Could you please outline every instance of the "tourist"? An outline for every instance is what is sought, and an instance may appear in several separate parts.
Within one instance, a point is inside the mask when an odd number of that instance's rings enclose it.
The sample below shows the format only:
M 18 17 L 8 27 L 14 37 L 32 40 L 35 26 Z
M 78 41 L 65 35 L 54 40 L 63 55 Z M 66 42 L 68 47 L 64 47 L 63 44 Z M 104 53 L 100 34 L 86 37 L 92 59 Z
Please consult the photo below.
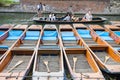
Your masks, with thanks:
M 71 17 L 69 13 L 67 13 L 67 14 L 63 20 L 64 21 L 70 21 L 71 19 Z
M 43 12 L 47 11 L 46 10 L 46 5 L 44 3 L 42 6 L 43 8 Z
M 37 10 L 38 17 L 41 17 L 42 16 L 43 6 L 42 8 L 42 3 L 39 3 L 37 6 L 38 12 Z
M 43 6 L 41 2 L 37 5 L 38 12 L 43 10 Z
M 80 20 L 79 19 L 79 18 L 74 16 L 74 13 L 71 17 L 71 20 L 75 22 Z
M 47 20 L 52 21 L 52 13 L 49 14 L 49 19 Z
M 52 21 L 55 21 L 56 19 L 56 15 L 54 14 L 52 14 Z
M 91 11 L 88 11 L 85 15 L 82 20 L 89 21 L 91 21 L 93 17 L 91 13 Z

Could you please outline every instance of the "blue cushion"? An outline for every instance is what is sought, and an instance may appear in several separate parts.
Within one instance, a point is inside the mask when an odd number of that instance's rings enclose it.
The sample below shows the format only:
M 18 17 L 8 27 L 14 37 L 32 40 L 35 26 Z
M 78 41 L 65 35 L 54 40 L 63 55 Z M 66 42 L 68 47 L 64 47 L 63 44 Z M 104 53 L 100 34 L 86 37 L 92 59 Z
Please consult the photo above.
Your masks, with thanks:
M 103 39 L 106 40 L 114 40 L 110 37 L 108 36 L 99 36 Z
M 74 36 L 74 33 L 71 31 L 64 31 L 66 32 L 61 32 L 61 36 Z
M 27 37 L 39 37 L 40 32 L 38 31 L 27 31 L 26 34 Z
M 58 35 L 57 32 L 58 31 L 44 31 L 44 35 L 42 36 L 49 36 L 56 37 Z
M 85 30 L 79 29 L 77 30 L 79 34 L 89 34 L 91 32 L 89 30 Z
M 91 38 L 91 35 L 87 34 L 89 35 L 84 34 L 86 35 L 79 35 L 83 38 Z
M 67 36 L 69 37 L 62 37 L 63 40 L 77 40 L 76 37 L 72 36 Z
M 9 36 L 20 36 L 21 35 L 23 31 L 21 30 L 12 30 L 10 31 L 9 32 Z
M 2 35 L 4 32 L 5 31 L 0 31 L 0 35 Z
M 115 34 L 119 36 L 120 36 L 120 31 L 114 31 Z
M 6 38 L 8 39 L 6 40 L 15 40 L 19 38 L 19 35 L 18 37 L 16 36 L 11 36 Z
M 0 45 L 0 49 L 8 49 L 9 47 L 5 45 Z
M 109 36 L 109 32 L 101 31 L 96 31 L 96 33 L 100 36 Z
M 40 38 L 38 37 L 26 37 L 23 39 L 28 40 L 38 40 Z
M 48 37 L 44 36 L 43 38 L 42 36 L 42 40 L 57 40 L 57 38 L 55 37 Z
M 117 51 L 120 50 L 120 47 L 115 47 L 113 48 Z

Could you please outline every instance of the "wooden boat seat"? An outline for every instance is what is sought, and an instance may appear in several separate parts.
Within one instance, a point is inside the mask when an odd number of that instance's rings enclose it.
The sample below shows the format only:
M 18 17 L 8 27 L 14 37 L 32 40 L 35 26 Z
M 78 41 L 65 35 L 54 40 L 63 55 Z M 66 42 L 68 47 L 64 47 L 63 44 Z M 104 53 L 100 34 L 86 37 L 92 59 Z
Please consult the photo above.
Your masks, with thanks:
M 0 49 L 7 49 L 11 46 L 12 46 L 15 41 L 16 40 L 5 40 L 3 41 L 2 41 L 0 45 Z
M 74 46 L 68 45 L 63 47 L 68 48 L 84 48 L 84 47 L 77 45 L 72 45 Z
M 58 49 L 59 50 L 61 48 L 57 45 L 40 45 L 39 49 Z
M 37 44 L 37 40 L 24 40 L 23 39 L 22 44 L 31 44 L 32 45 L 33 44 Z

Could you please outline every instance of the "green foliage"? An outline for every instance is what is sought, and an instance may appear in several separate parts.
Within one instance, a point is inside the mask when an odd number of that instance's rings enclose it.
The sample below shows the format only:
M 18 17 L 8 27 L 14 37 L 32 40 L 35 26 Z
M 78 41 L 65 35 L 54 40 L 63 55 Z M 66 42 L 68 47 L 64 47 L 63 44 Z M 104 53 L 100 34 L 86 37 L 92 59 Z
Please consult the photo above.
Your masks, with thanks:
M 18 2 L 13 1 L 15 0 L 0 0 L 0 6 L 9 6 L 13 4 L 17 4 Z

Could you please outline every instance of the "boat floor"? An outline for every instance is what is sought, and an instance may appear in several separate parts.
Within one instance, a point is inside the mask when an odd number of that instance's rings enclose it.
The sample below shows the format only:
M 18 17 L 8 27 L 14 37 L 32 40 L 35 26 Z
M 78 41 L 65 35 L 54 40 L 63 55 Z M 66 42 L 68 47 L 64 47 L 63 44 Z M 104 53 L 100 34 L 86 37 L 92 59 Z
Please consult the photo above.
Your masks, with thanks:
M 93 72 L 93 71 L 90 67 L 86 59 L 85 54 L 67 54 L 68 59 L 73 70 L 73 63 L 74 65 L 73 58 L 73 57 L 77 57 L 77 59 L 75 71 L 77 73 L 88 73 Z
M 59 72 L 60 66 L 60 58 L 58 54 L 41 54 L 43 55 L 38 55 L 38 62 L 37 67 L 38 65 L 38 71 L 41 72 L 47 72 L 47 69 L 44 63 L 44 61 L 48 61 L 48 66 L 50 70 L 50 72 Z
M 105 59 L 105 56 L 109 56 L 106 51 L 103 50 L 99 51 L 95 50 L 97 51 L 94 51 L 94 52 L 103 63 L 104 63 Z M 111 58 L 109 58 L 105 64 L 108 65 L 120 65 L 120 63 L 119 63 L 115 61 Z
M 13 46 L 13 43 L 17 40 L 4 40 L 1 45 L 7 45 L 9 48 L 12 44 Z
M 14 68 L 11 72 L 19 72 L 24 71 L 27 67 L 30 60 L 32 56 L 33 55 L 14 55 L 9 63 L 2 72 L 7 72 L 14 66 L 15 66 L 18 61 L 23 61 L 20 65 Z

